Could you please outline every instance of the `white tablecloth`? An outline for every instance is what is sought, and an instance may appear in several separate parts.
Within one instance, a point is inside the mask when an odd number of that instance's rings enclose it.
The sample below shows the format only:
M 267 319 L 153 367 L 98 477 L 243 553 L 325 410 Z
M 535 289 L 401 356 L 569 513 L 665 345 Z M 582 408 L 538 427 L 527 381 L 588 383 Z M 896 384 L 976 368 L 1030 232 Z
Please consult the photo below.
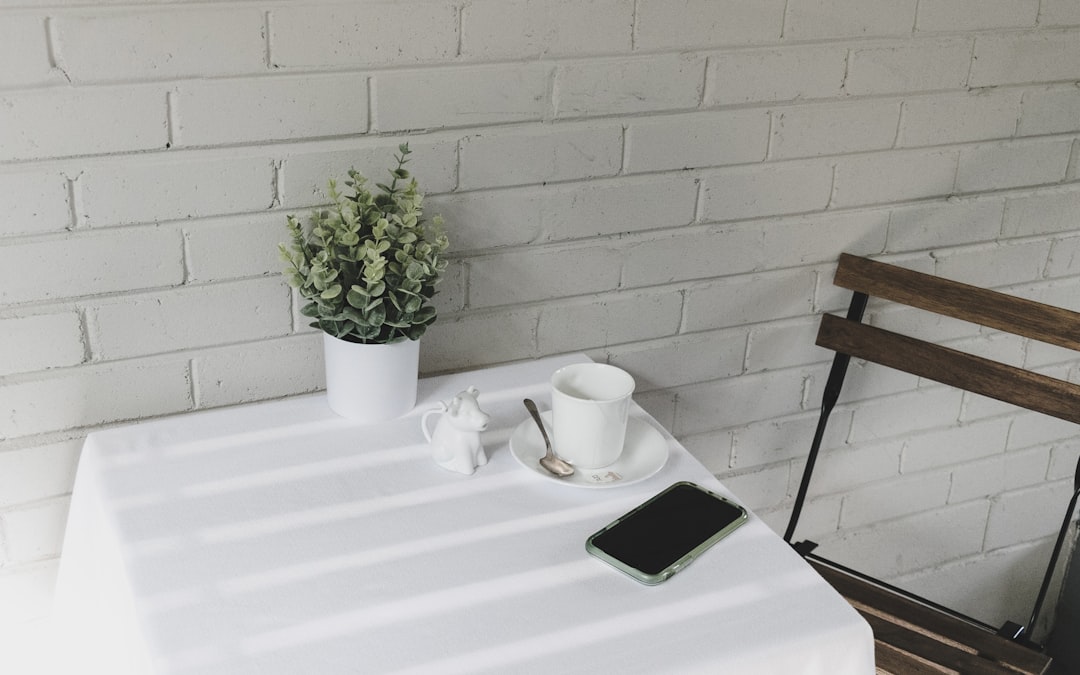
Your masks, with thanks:
M 521 468 L 508 451 L 509 432 L 527 417 L 520 400 L 527 395 L 547 406 L 549 373 L 580 355 L 422 380 L 419 405 L 409 417 L 367 427 L 334 416 L 319 395 L 187 415 L 94 433 L 87 438 L 78 471 L 61 563 L 54 616 L 74 673 L 312 674 L 367 673 L 644 673 L 671 672 L 873 674 L 873 642 L 869 626 L 778 537 L 756 517 L 675 577 L 655 588 L 639 584 L 586 554 L 583 543 L 589 534 L 676 480 L 691 480 L 722 493 L 730 494 L 664 430 L 672 451 L 665 469 L 642 483 L 613 489 L 579 489 L 556 484 Z M 419 427 L 419 413 L 474 383 L 481 390 L 480 404 L 494 418 L 483 438 L 492 460 L 472 477 L 451 473 L 433 463 Z M 661 428 L 639 408 L 632 413 Z

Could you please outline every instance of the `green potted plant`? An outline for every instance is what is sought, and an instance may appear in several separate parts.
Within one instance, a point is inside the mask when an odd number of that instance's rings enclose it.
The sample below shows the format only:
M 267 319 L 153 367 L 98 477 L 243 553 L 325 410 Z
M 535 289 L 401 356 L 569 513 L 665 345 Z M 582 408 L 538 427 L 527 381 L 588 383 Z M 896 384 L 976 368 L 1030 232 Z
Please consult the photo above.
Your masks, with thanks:
M 389 183 L 376 183 L 375 191 L 369 190 L 367 178 L 355 170 L 348 171 L 347 192 L 340 192 L 331 178 L 328 193 L 333 206 L 313 211 L 306 225 L 291 215 L 286 219 L 291 241 L 279 245 L 287 281 L 307 301 L 300 312 L 314 320 L 310 325 L 323 331 L 328 401 L 333 410 L 343 416 L 364 421 L 384 420 L 402 415 L 415 405 L 419 358 L 419 339 L 437 316 L 432 300 L 447 264 L 443 255 L 449 244 L 438 216 L 429 223 L 422 217 L 423 194 L 405 166 L 411 152 L 407 144 L 401 144 Z

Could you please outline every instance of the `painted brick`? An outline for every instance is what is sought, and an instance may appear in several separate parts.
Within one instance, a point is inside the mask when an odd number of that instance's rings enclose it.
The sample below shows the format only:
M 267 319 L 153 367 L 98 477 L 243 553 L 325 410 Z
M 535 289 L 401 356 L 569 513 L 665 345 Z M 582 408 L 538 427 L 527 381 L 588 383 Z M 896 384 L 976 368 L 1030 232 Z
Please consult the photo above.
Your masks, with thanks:
M 933 150 L 929 151 L 907 151 L 855 157 L 844 157 L 837 160 L 834 192 L 832 206 L 842 207 L 903 201 L 947 195 L 952 192 L 960 153 L 953 150 Z
M 834 535 L 838 527 L 842 499 L 838 496 L 819 497 L 807 502 L 798 522 L 798 535 L 799 539 L 806 538 L 819 542 L 826 538 Z M 764 516 L 770 520 L 770 527 L 780 535 L 784 532 L 791 515 L 790 509 L 783 509 L 774 516 Z M 792 477 L 797 477 L 799 470 L 797 466 L 792 472 Z M 774 517 L 777 524 L 772 524 Z
M 1080 66 L 1080 31 L 1060 32 L 1012 33 L 980 36 L 976 39 L 973 62 L 969 82 L 970 86 L 977 87 L 1035 82 L 1074 81 Z
M 194 358 L 196 407 L 203 408 L 237 404 L 314 391 L 324 388 L 323 345 L 321 334 L 313 333 L 284 339 L 265 340 L 207 351 Z M 267 363 L 274 363 L 273 369 L 262 366 Z
M 785 159 L 837 154 L 891 148 L 895 140 L 901 106 L 889 100 L 851 103 L 808 106 L 785 109 L 775 113 L 770 146 L 770 159 Z
M 1044 541 L 1007 550 L 989 552 L 910 575 L 895 581 L 897 585 L 970 616 L 978 617 L 989 625 L 999 626 L 1017 617 L 1027 619 L 1050 557 L 1052 542 Z M 1049 627 L 1045 624 L 1054 613 L 1052 603 L 1044 606 L 1045 613 L 1040 615 L 1038 628 L 1028 631 L 1037 635 L 1048 635 Z M 1060 591 L 1054 583 L 1049 589 L 1048 600 L 1057 597 Z
M 151 222 L 263 210 L 269 207 L 273 198 L 273 169 L 271 160 L 264 157 L 235 157 L 209 158 L 198 155 L 184 155 L 182 159 L 155 159 L 150 161 L 116 160 L 90 168 L 81 176 L 83 217 L 88 224 L 96 226 Z M 132 195 L 153 195 L 154 199 L 132 199 Z
M 661 425 L 670 430 L 674 425 L 676 394 L 670 390 L 655 390 L 638 395 L 634 394 L 634 400 Z
M 1028 369 L 1040 369 L 1072 362 L 1076 359 L 1075 351 L 1035 341 L 1029 341 L 1026 352 L 1024 366 Z M 1056 242 L 1051 249 L 1051 256 L 1047 271 L 1048 276 L 1052 276 L 1055 256 L 1058 250 Z M 1073 302 L 1073 307 L 1069 307 L 1070 302 L 1053 302 L 1054 305 L 1072 310 L 1076 306 Z M 1070 300 L 1076 296 L 1076 287 L 1070 287 Z M 1066 255 L 1074 255 L 1074 249 L 1070 246 L 1066 248 Z M 1075 376 L 1069 372 L 1066 379 L 1070 381 L 1076 381 Z
M 572 0 L 553 0 L 538 3 L 527 0 L 474 0 L 465 6 L 462 22 L 462 56 L 471 59 L 542 57 L 629 52 L 631 48 L 631 36 L 634 8 L 632 0 L 599 0 L 583 3 Z
M 756 422 L 734 430 L 734 442 L 731 455 L 730 469 L 738 469 L 766 465 L 806 457 L 817 425 L 818 416 L 816 412 L 810 415 L 802 414 L 795 416 Z M 823 441 L 821 460 L 838 453 L 829 449 L 843 446 L 850 419 L 850 411 L 837 411 L 830 419 Z M 814 494 L 833 492 L 817 480 L 821 466 L 815 469 Z M 873 479 L 871 475 L 861 473 L 857 481 L 862 482 Z M 895 461 L 889 475 L 895 475 Z
M 802 45 L 775 49 L 759 49 L 721 53 L 710 56 L 708 64 L 705 105 L 735 105 L 749 103 L 829 98 L 840 96 L 844 82 L 847 49 L 834 45 Z
M 936 249 L 959 245 L 990 241 L 996 238 L 1000 230 L 1005 207 L 1002 199 L 967 199 L 956 198 L 929 204 L 891 209 L 886 251 L 895 252 L 923 249 Z
M 469 261 L 469 305 L 476 308 L 536 301 L 556 297 L 565 297 L 612 290 L 619 286 L 621 257 L 616 249 L 604 246 L 584 247 L 550 247 L 517 251 L 474 258 Z
M 897 478 L 902 444 L 901 440 L 881 443 L 872 443 L 862 444 L 856 448 L 842 448 L 823 451 L 815 468 L 811 485 L 813 494 L 833 494 L 838 497 L 850 490 L 859 488 L 875 481 L 883 481 Z M 811 425 L 805 438 L 812 439 L 815 428 Z M 803 441 L 803 445 L 808 446 L 809 442 Z M 830 427 L 833 422 L 830 417 Z
M 0 235 L 32 234 L 63 230 L 72 224 L 67 177 L 58 169 L 35 169 L 0 173 L 0 210 L 5 216 L 0 223 Z
M 1005 494 L 993 501 L 986 530 L 986 550 L 992 550 L 1031 540 L 1038 537 L 1055 535 L 1060 527 L 1060 520 L 1071 495 L 1070 481 L 1059 481 L 1024 490 Z
M 632 121 L 627 128 L 627 149 L 626 172 L 659 171 L 698 167 L 719 166 L 762 161 L 765 157 L 768 139 L 769 119 L 767 112 L 756 110 L 742 110 L 684 114 L 640 119 Z
M 0 62 L 5 66 L 0 71 L 0 87 L 42 84 L 60 79 L 58 72 L 54 72 L 50 65 L 44 16 L 8 14 L 0 24 Z
M 1048 254 L 1051 241 L 1036 240 L 1014 244 L 1001 244 L 975 249 L 965 249 L 937 256 L 937 274 L 950 279 L 959 280 L 972 285 L 984 287 L 997 287 L 1028 280 L 1040 278 Z
M 746 350 L 746 372 L 760 372 L 779 368 L 808 365 L 832 359 L 832 352 L 816 346 L 815 342 L 819 321 L 817 317 L 802 319 L 781 323 L 772 323 L 755 327 L 751 330 Z
M 556 116 L 563 117 L 616 114 L 696 108 L 701 101 L 706 60 L 701 56 L 689 54 L 667 54 L 663 55 L 627 59 L 572 62 L 559 67 L 556 77 Z
M 729 458 L 731 449 L 732 435 L 730 430 L 688 436 L 679 439 L 685 448 L 712 473 L 717 474 L 729 471 Z
M 866 401 L 855 410 L 852 427 L 852 442 L 860 442 L 887 438 L 924 429 L 952 425 L 959 419 L 961 392 L 953 389 L 940 388 L 930 391 L 919 391 L 877 401 Z
M 82 442 L 81 438 L 10 451 L 0 452 L 0 507 L 7 507 L 41 499 L 70 493 L 73 483 Z
M 954 467 L 952 471 L 952 485 L 949 499 L 953 504 L 976 499 L 992 498 L 1007 491 L 1041 484 L 1045 481 L 1050 452 L 1048 448 L 1038 448 L 989 458 L 983 461 L 969 462 Z
M 52 594 L 56 584 L 58 560 L 15 566 L 0 576 L 0 624 L 4 625 L 7 635 L 17 636 L 19 630 L 33 630 L 32 626 L 41 625 L 37 620 L 47 621 L 51 612 Z M 42 664 L 41 650 L 33 647 L 35 637 L 29 640 L 16 642 L 14 664 L 27 664 L 30 673 Z M 38 635 L 36 639 L 41 646 L 52 643 Z M 17 655 L 22 648 L 26 648 L 26 655 L 20 659 Z
M 770 163 L 759 167 L 741 168 L 706 174 L 702 184 L 702 219 L 708 221 L 720 221 L 818 211 L 824 210 L 828 206 L 833 182 L 832 168 L 822 163 Z
M 981 551 L 988 504 L 984 502 L 970 502 L 963 504 L 905 517 L 856 530 L 845 531 L 831 537 L 824 537 L 818 540 L 827 556 L 829 551 L 842 550 L 847 559 L 859 561 L 859 571 L 882 577 L 930 567 Z
M 622 345 L 607 348 L 607 362 L 625 369 L 634 376 L 636 383 L 635 392 L 674 387 L 741 374 L 746 344 L 746 333 L 741 329 L 683 335 L 651 342 Z
M 236 74 L 262 72 L 266 67 L 263 11 L 256 8 L 204 8 L 138 11 L 62 14 L 55 19 L 55 28 L 63 58 L 64 72 L 75 82 L 88 82 L 137 78 L 141 79 Z
M 919 0 L 916 24 L 916 31 L 939 31 L 984 30 L 996 28 L 1011 28 L 1034 27 L 1039 13 L 1039 0 Z
M 1080 280 L 1073 279 L 1066 282 L 1061 282 L 1050 285 L 1040 284 L 1035 284 L 1020 288 L 1009 289 L 1012 293 L 1020 294 L 1033 300 L 1077 311 L 1080 306 L 1080 298 L 1076 292 L 1080 286 Z M 1029 345 L 1029 349 L 1043 343 L 1032 341 Z
M 678 435 L 702 433 L 710 430 L 738 427 L 751 423 L 799 412 L 802 393 L 802 378 L 799 371 L 784 370 L 776 372 L 749 375 L 679 388 L 678 404 L 673 432 Z
M 1045 479 L 1051 480 L 1072 478 L 1075 474 L 1077 464 L 1080 457 L 1080 446 L 1074 438 L 1062 444 L 1054 446 L 1051 450 L 1050 460 Z
M 526 131 L 496 132 L 473 135 L 462 140 L 460 150 L 459 189 L 465 189 L 530 184 L 616 175 L 620 171 L 622 151 L 622 127 L 617 125 L 608 124 L 584 127 L 527 129 Z
M 1020 93 L 1011 91 L 988 93 L 982 91 L 976 94 L 951 95 L 909 99 L 904 102 L 898 146 L 912 147 L 994 139 L 1010 138 L 1015 134 L 1020 114 Z
M 1074 0 L 1042 0 L 1038 23 L 1043 26 L 1074 26 L 1080 24 L 1080 5 L 1076 4 Z
M 109 87 L 89 89 L 55 88 L 0 94 L 0 160 L 54 157 L 164 148 L 167 142 L 165 91 L 153 86 Z
M 1080 260 L 1077 259 L 1077 255 L 1080 251 L 1080 237 L 1070 237 L 1068 238 L 1054 240 L 1043 273 L 1046 278 L 1071 277 L 1080 271 Z
M 174 359 L 162 361 L 137 361 L 69 369 L 47 376 L 10 383 L 0 387 L 0 409 L 5 412 L 0 418 L 0 436 L 11 438 L 185 411 L 191 408 L 190 393 L 186 360 Z
M 774 43 L 779 41 L 783 24 L 784 1 L 780 0 L 766 0 L 755 2 L 751 0 L 638 0 L 637 5 L 635 49 L 644 50 L 679 49 L 737 45 Z
M 76 236 L 0 247 L 0 304 L 49 301 L 55 299 L 163 286 L 177 285 L 183 281 L 182 245 L 178 232 L 153 228 Z M 24 270 L 51 270 L 48 275 L 27 275 Z M 92 266 L 86 267 L 86 261 L 94 261 Z
M 959 89 L 965 87 L 971 59 L 972 43 L 970 38 L 935 39 L 914 40 L 880 46 L 856 48 L 851 50 L 846 78 L 844 82 L 844 91 L 853 95 L 870 95 L 905 92 Z
M 738 276 L 692 287 L 687 292 L 685 330 L 691 331 L 712 329 L 806 315 L 811 312 L 814 278 L 813 271 L 794 270 L 773 273 Z
M 915 391 L 919 384 L 919 378 L 904 372 L 861 360 L 852 360 L 838 404 L 857 410 L 867 402 L 874 399 L 910 393 Z M 827 379 L 828 367 L 825 363 L 813 368 L 806 392 L 806 400 L 812 402 L 812 405 L 819 406 Z
M 0 514 L 0 524 L 7 536 L 7 553 L 10 560 L 17 563 L 33 561 L 57 556 L 61 548 L 69 503 L 69 498 L 57 498 L 42 504 L 9 511 Z
M 348 178 L 348 169 L 354 168 L 370 179 L 381 181 L 388 168 L 396 165 L 395 159 L 398 145 L 403 139 L 391 139 L 364 143 L 360 145 L 336 143 L 321 149 L 285 154 L 280 171 L 282 186 L 279 196 L 282 204 L 291 209 L 327 204 L 330 200 L 325 193 L 329 178 L 338 179 L 339 185 Z M 422 191 L 428 194 L 451 191 L 457 184 L 457 141 L 408 142 L 412 151 L 407 168 L 417 180 Z
M 433 304 L 439 316 L 458 312 L 466 309 L 467 291 L 467 263 L 460 259 L 449 259 L 448 265 L 438 286 L 438 290 L 433 300 Z
M 177 127 L 177 145 L 207 145 L 240 143 L 256 141 L 361 134 L 367 132 L 367 77 L 349 73 L 295 77 L 277 77 L 241 80 L 200 80 L 179 83 L 175 99 Z
M 421 12 L 414 3 L 381 2 L 374 6 L 371 2 L 363 5 L 333 4 L 288 5 L 272 8 L 270 15 L 270 62 L 272 67 L 287 68 L 334 66 L 356 66 L 369 67 L 442 61 L 454 58 L 458 47 L 458 10 L 454 3 L 444 2 L 425 3 Z
M 663 292 L 605 295 L 572 302 L 546 306 L 541 309 L 538 322 L 537 337 L 540 353 L 549 354 L 605 347 L 612 345 L 671 336 L 678 332 L 682 303 L 681 295 L 663 290 Z
M 926 511 L 946 504 L 950 485 L 950 476 L 948 472 L 923 473 L 848 491 L 844 498 L 840 524 L 842 528 L 857 527 Z
M 963 149 L 960 154 L 956 180 L 957 191 L 970 192 L 1043 184 L 1053 184 L 1065 179 L 1072 146 L 1071 140 L 1039 140 L 1035 141 L 1019 141 L 994 145 L 982 145 Z
M 992 398 L 965 392 L 964 399 L 959 420 L 962 423 L 987 419 L 991 417 L 1015 414 L 1016 406 Z
M 777 466 L 769 467 L 743 473 L 728 473 L 724 475 L 724 485 L 744 504 L 752 510 L 771 507 L 778 505 L 788 497 L 788 484 L 791 471 L 791 467 L 785 463 Z
M 492 364 L 539 356 L 537 345 L 537 325 L 540 311 L 538 307 L 524 307 L 495 312 L 487 312 L 451 317 L 442 317 L 432 325 L 425 334 L 420 357 L 421 371 L 427 374 L 471 367 L 479 363 Z
M 1050 89 L 1026 91 L 1023 97 L 1022 115 L 1019 126 L 1019 136 L 1064 133 L 1074 133 L 1080 130 L 1080 90 L 1075 86 L 1063 89 Z
M 871 312 L 869 318 L 870 324 L 883 329 L 915 336 L 921 339 L 937 343 L 953 342 L 981 335 L 980 327 L 972 323 L 945 317 L 921 310 L 907 307 L 891 302 L 885 309 Z
M 0 376 L 14 373 L 29 372 L 50 368 L 77 365 L 84 360 L 84 349 L 79 316 L 74 312 L 36 315 L 22 318 L 0 319 Z
M 613 235 L 644 230 L 675 228 L 693 222 L 698 186 L 691 176 L 674 175 L 499 190 L 433 196 L 425 202 L 427 211 L 443 215 L 455 251 L 481 250 L 499 247 Z
M 1075 437 L 1076 427 L 1074 423 L 1034 412 L 1022 412 L 1013 418 L 1008 439 L 1008 450 L 1013 451 L 1034 446 L 1064 441 Z
M 737 227 L 698 229 L 678 232 L 639 242 L 626 244 L 622 248 L 624 258 L 622 284 L 628 287 L 638 287 L 714 277 L 718 268 L 729 274 L 746 273 L 757 269 L 763 256 L 763 238 L 758 227 Z
M 784 38 L 792 40 L 804 40 L 824 38 L 853 38 L 873 36 L 892 36 L 909 35 L 914 28 L 916 0 L 789 0 L 784 28 Z
M 282 277 L 274 277 L 182 289 L 141 296 L 127 296 L 120 300 L 102 302 L 93 307 L 95 333 L 92 339 L 96 359 L 111 360 L 223 344 L 257 340 L 287 334 L 291 330 L 290 293 Z
M 763 231 L 764 250 L 774 266 L 792 266 L 835 261 L 838 250 L 858 255 L 870 255 L 879 253 L 884 249 L 888 225 L 888 213 L 884 211 L 867 211 L 869 212 L 813 215 L 764 224 Z
M 549 84 L 552 66 L 545 64 L 508 65 L 413 71 L 391 71 L 375 77 L 375 125 L 381 132 L 399 130 L 451 127 L 541 120 L 550 109 Z
M 905 474 L 964 463 L 1004 453 L 1011 419 L 994 419 L 932 433 L 912 435 L 905 440 L 901 468 Z
M 278 212 L 194 220 L 184 226 L 184 235 L 188 273 L 188 282 L 209 282 L 269 274 L 281 271 L 285 265 L 278 258 L 277 248 L 278 242 L 285 242 L 288 238 L 284 215 Z

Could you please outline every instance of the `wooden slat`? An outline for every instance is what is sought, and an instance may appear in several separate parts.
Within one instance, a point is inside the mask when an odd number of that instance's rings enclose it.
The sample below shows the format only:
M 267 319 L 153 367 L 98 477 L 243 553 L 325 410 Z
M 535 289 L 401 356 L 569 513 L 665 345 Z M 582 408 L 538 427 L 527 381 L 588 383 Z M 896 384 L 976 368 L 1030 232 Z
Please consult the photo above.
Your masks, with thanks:
M 823 315 L 817 339 L 817 345 L 863 359 L 1076 423 L 1080 423 L 1080 386 L 987 359 L 831 315 Z
M 915 625 L 946 640 L 967 646 L 980 654 L 983 661 L 1005 663 L 1022 673 L 1044 673 L 1048 668 L 1051 660 L 1047 655 L 1039 653 L 956 618 L 830 567 L 816 560 L 808 560 L 824 579 L 843 596 L 854 604 L 873 608 L 885 615 L 897 617 L 908 623 Z M 880 631 L 871 623 L 876 639 L 933 660 L 931 650 L 917 646 L 923 643 L 901 631 Z M 916 652 L 905 644 L 897 644 L 896 639 L 914 641 Z M 952 658 L 951 652 L 945 652 L 947 658 Z
M 957 318 L 1070 349 L 1080 350 L 1080 313 L 1075 312 L 938 277 L 847 254 L 841 254 L 834 282 L 838 286 L 940 314 Z
M 933 663 L 967 675 L 997 675 L 1016 672 L 988 659 L 937 640 L 932 637 L 889 621 L 872 613 L 862 612 L 863 616 L 869 623 L 877 641 L 893 647 L 901 651 L 916 655 Z M 918 663 L 913 658 L 911 662 Z
M 927 664 L 892 646 L 880 641 L 875 641 L 875 664 L 877 672 L 892 675 L 941 675 L 948 672 L 944 669 Z

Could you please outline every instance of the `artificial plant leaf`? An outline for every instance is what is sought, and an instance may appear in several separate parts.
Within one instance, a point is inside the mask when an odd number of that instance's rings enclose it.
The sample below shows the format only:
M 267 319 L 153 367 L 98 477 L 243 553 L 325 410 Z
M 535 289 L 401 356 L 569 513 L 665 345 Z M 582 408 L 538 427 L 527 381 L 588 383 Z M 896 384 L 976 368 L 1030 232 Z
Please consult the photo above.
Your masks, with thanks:
M 351 306 L 357 308 L 363 308 L 368 301 L 369 295 L 368 291 L 359 285 L 353 285 L 348 292 L 346 296 L 346 302 Z
M 369 311 L 365 312 L 368 324 L 372 326 L 381 326 L 386 321 L 387 315 L 385 307 L 382 303 L 380 303 Z
M 410 280 L 415 281 L 419 280 L 425 274 L 426 270 L 425 266 L 423 264 L 416 261 L 412 261 L 407 265 L 405 272 L 406 277 Z

